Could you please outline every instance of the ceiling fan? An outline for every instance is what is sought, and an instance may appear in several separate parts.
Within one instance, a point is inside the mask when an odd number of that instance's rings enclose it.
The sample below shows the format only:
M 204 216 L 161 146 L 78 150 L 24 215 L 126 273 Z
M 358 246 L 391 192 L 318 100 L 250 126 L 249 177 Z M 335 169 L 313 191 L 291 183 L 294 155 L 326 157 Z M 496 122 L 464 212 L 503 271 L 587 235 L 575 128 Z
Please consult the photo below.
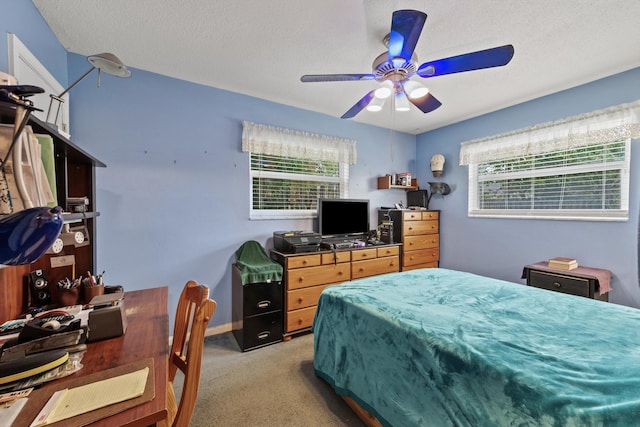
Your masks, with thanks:
M 303 75 L 300 80 L 304 82 L 317 82 L 375 80 L 381 83 L 380 87 L 369 92 L 340 117 L 344 119 L 352 118 L 365 108 L 371 111 L 380 111 L 386 99 L 394 95 L 395 111 L 406 111 L 410 108 L 409 101 L 424 113 L 432 112 L 442 104 L 421 83 L 410 79 L 415 75 L 424 78 L 507 65 L 513 57 L 514 49 L 512 45 L 507 45 L 426 62 L 418 66 L 414 50 L 427 17 L 425 13 L 415 10 L 399 10 L 393 12 L 391 30 L 384 41 L 389 49 L 374 60 L 371 74 L 329 74 Z

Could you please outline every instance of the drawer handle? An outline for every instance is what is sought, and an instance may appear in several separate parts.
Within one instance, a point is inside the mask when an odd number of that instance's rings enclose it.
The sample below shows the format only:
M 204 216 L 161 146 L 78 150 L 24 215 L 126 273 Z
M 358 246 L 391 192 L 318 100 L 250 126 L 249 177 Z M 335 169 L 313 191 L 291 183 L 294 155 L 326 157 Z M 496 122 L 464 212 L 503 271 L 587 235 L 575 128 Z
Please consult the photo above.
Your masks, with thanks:
M 261 301 L 257 303 L 257 307 L 262 309 L 265 308 L 269 307 L 271 304 L 271 302 L 267 300 L 263 301 Z
M 302 318 L 300 318 L 297 320 L 297 324 L 299 325 L 302 325 L 304 321 Z
M 299 297 L 297 301 L 299 304 L 303 302 L 305 300 L 301 297 Z
M 362 268 L 359 268 L 359 272 L 364 272 L 364 268 L 360 267 Z
M 561 283 L 557 281 L 555 281 L 551 284 L 557 288 L 560 288 L 561 287 Z
M 304 279 L 303 275 L 302 277 L 301 275 L 298 280 L 299 283 L 302 283 Z
M 336 273 L 340 276 L 343 275 L 343 271 L 339 271 Z
M 307 260 L 303 260 L 302 263 L 304 265 L 308 264 L 307 263 Z
M 269 337 L 270 333 L 269 331 L 266 331 L 259 333 L 257 337 L 259 339 L 265 339 Z

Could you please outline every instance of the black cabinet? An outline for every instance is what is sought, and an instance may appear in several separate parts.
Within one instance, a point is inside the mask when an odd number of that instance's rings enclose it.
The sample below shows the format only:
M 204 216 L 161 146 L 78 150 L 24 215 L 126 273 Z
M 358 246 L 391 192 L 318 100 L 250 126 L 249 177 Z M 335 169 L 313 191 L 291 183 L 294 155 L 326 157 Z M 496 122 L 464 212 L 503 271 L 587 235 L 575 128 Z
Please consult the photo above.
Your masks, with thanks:
M 282 323 L 283 289 L 281 281 L 264 282 L 260 283 L 243 284 L 240 271 L 234 263 L 232 267 L 232 309 L 233 333 L 242 351 L 250 350 L 282 340 Z
M 601 286 L 600 280 L 610 280 L 611 272 L 607 270 L 585 267 L 581 267 L 578 269 L 564 271 L 547 267 L 545 262 L 524 266 L 522 278 L 526 279 L 526 285 L 553 291 L 605 301 L 608 301 L 608 285 L 603 293 L 599 287 Z

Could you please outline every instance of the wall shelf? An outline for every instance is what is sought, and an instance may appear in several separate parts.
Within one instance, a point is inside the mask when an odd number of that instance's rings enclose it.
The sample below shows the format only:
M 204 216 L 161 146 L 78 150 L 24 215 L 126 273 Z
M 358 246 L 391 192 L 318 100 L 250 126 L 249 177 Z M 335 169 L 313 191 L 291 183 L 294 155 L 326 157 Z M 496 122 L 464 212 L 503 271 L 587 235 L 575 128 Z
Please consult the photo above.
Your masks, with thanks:
M 394 189 L 415 190 L 419 190 L 417 178 L 411 178 L 411 186 L 395 185 L 391 184 L 391 175 L 385 175 L 387 176 L 378 177 L 378 189 Z

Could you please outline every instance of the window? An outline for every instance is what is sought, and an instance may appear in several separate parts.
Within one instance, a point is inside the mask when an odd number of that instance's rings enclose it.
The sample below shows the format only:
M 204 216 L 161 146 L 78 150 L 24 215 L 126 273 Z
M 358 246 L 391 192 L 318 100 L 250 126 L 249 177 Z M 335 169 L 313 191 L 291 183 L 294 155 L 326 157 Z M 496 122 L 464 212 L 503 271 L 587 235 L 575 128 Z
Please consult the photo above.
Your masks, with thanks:
M 638 114 L 640 104 L 636 103 L 606 110 L 485 139 L 463 143 L 461 149 L 461 164 L 469 164 L 469 216 L 482 217 L 538 218 L 585 220 L 628 220 L 629 171 L 631 138 L 640 137 Z
M 243 151 L 249 152 L 251 186 L 250 219 L 289 218 L 310 218 L 317 214 L 317 198 L 348 198 L 349 163 L 355 163 L 355 142 L 319 135 L 244 122 L 243 127 Z

